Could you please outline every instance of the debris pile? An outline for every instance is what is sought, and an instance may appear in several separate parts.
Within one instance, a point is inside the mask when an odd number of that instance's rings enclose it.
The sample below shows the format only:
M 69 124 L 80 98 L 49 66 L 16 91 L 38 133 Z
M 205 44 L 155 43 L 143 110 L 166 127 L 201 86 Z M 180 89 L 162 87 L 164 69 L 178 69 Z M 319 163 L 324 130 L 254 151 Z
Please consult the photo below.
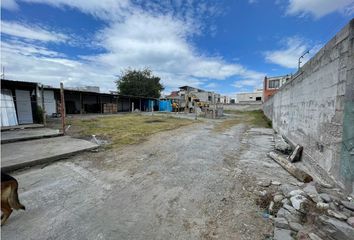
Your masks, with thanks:
M 340 240 L 350 240 L 354 239 L 354 203 L 353 196 L 347 196 L 338 188 L 327 188 L 313 181 L 309 183 L 289 184 L 269 184 L 266 181 L 257 183 L 263 189 L 259 193 L 261 199 L 263 199 L 263 205 L 259 206 L 266 208 L 269 215 L 266 217 L 273 220 L 274 226 L 274 240 L 306 239 L 317 240 L 323 239 Z M 263 206 L 266 202 L 267 206 Z

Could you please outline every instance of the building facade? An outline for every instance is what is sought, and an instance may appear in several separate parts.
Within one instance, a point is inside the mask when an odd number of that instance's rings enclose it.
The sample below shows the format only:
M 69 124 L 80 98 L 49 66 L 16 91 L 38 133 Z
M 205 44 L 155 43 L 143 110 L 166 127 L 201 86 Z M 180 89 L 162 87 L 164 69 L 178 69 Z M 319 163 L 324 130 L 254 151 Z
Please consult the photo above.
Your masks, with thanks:
M 262 103 L 263 93 L 262 89 L 258 89 L 254 92 L 244 93 L 240 93 L 236 94 L 236 103 L 253 103 L 257 102 Z
M 264 79 L 263 94 L 263 101 L 267 101 L 268 98 L 276 93 L 281 86 L 287 81 L 291 78 L 291 75 L 286 75 L 282 76 L 272 77 L 267 77 L 267 75 Z

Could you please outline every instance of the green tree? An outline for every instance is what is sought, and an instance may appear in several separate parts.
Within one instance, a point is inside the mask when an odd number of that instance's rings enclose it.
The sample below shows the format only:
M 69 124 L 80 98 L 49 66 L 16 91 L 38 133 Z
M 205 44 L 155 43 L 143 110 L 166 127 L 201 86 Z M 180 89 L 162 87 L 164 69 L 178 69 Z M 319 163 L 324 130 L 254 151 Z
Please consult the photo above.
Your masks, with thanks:
M 160 77 L 154 76 L 151 70 L 146 68 L 142 70 L 136 70 L 128 69 L 123 72 L 119 79 L 115 81 L 118 90 L 120 94 L 125 95 L 139 96 L 155 98 L 159 98 L 161 92 L 164 88 L 160 81 Z

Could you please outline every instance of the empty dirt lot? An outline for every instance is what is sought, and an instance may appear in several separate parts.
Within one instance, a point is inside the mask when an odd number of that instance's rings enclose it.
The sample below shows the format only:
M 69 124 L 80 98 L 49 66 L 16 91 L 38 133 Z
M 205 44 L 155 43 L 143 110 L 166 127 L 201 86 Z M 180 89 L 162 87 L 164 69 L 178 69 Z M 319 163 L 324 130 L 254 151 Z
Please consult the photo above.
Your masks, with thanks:
M 156 133 L 143 142 L 118 148 L 111 148 L 97 152 L 90 152 L 45 166 L 41 166 L 17 172 L 13 174 L 18 180 L 20 199 L 26 207 L 26 211 L 15 211 L 2 230 L 2 239 L 172 239 L 265 239 L 272 230 L 272 222 L 262 216 L 262 210 L 255 204 L 257 181 L 265 178 L 279 181 L 296 182 L 283 169 L 265 155 L 273 148 L 273 134 L 271 129 L 261 128 L 251 128 L 250 124 L 235 121 L 235 125 L 228 124 L 225 128 L 219 126 L 224 120 L 205 120 L 173 130 Z

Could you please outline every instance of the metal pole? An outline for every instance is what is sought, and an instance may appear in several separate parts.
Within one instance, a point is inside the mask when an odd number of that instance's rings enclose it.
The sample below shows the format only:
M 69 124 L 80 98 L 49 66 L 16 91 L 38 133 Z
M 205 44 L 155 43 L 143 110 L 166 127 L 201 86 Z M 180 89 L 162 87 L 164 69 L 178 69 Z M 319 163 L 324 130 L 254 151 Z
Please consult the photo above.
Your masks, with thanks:
M 61 113 L 62 129 L 64 136 L 65 134 L 65 106 L 64 91 L 64 87 L 62 81 L 60 84 L 61 103 Z

